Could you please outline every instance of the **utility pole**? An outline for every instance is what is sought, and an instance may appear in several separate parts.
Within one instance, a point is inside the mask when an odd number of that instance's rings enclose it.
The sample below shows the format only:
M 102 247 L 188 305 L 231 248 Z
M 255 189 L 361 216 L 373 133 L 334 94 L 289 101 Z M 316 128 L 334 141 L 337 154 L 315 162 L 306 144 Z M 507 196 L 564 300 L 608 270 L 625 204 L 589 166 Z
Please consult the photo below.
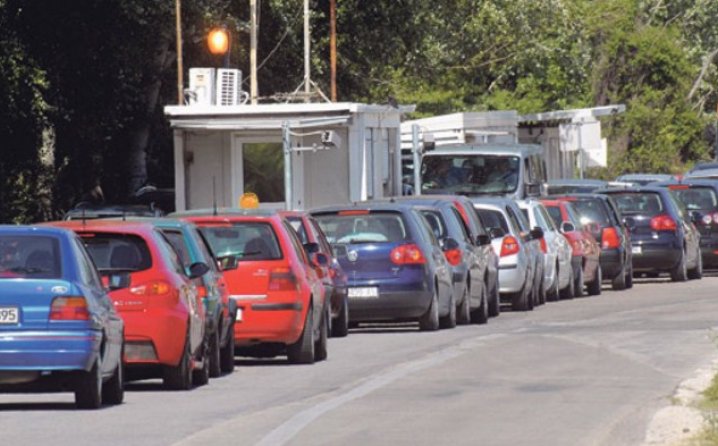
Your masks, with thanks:
M 176 41 L 177 63 L 177 100 L 178 105 L 182 105 L 184 101 L 183 80 L 183 69 L 182 46 L 181 12 L 181 0 L 175 0 L 176 26 Z
M 257 0 L 250 0 L 250 17 L 251 15 L 250 24 L 250 97 L 252 106 L 257 104 L 258 89 L 257 82 L 257 30 L 258 26 L 257 21 Z
M 304 70 L 305 72 L 304 76 L 305 98 L 305 102 L 309 102 L 311 90 L 310 79 L 310 39 L 309 16 L 309 0 L 304 0 Z
M 330 91 L 331 102 L 337 102 L 337 88 L 336 84 L 337 64 L 337 59 L 336 24 L 336 0 L 330 0 L 330 79 Z

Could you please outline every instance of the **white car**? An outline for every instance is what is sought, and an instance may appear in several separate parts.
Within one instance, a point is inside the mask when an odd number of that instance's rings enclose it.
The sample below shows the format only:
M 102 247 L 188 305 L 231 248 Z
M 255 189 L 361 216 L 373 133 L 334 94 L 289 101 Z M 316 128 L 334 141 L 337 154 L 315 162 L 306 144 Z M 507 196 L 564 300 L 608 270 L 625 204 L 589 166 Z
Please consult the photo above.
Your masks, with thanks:
M 539 201 L 532 199 L 516 201 L 525 216 L 529 221 L 532 228 L 539 227 L 543 230 L 544 236 L 541 242 L 541 248 L 544 253 L 544 283 L 547 300 L 552 301 L 559 301 L 559 292 L 570 287 L 573 276 L 571 263 L 572 249 L 567 239 L 556 226 L 544 206 Z

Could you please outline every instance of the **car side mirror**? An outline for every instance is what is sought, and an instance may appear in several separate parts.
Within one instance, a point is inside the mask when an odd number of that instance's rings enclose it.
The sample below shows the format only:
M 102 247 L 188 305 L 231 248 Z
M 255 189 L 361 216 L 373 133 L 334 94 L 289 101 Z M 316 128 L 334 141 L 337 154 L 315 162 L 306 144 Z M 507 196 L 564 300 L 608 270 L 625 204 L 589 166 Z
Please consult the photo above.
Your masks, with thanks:
M 489 234 L 492 239 L 501 238 L 505 236 L 506 234 L 504 230 L 502 228 L 498 227 L 493 227 L 489 229 Z
M 103 285 L 104 285 L 111 291 L 127 288 L 131 285 L 131 278 L 130 273 L 124 272 L 120 272 L 118 273 L 114 273 L 102 276 Z
M 316 253 L 320 251 L 320 248 L 318 243 L 310 243 L 308 242 L 303 245 L 305 252 L 309 255 Z
M 565 221 L 561 223 L 561 227 L 560 229 L 562 233 L 566 233 L 575 231 L 576 229 L 573 223 L 566 221 Z
M 191 264 L 189 268 L 189 272 L 188 276 L 191 280 L 202 276 L 207 273 L 210 269 L 208 265 L 203 262 L 196 262 Z
M 320 267 L 324 267 L 329 265 L 329 261 L 328 257 L 324 254 L 322 253 L 316 252 L 312 254 L 311 254 L 310 258 L 312 263 L 316 266 Z
M 532 240 L 537 240 L 543 238 L 544 234 L 544 232 L 542 228 L 538 227 L 534 227 L 529 233 Z
M 449 237 L 445 239 L 442 245 L 442 250 L 444 251 L 448 251 L 452 250 L 459 249 L 459 245 L 457 241 L 454 239 Z
M 218 267 L 221 271 L 225 271 L 237 269 L 238 265 L 238 260 L 236 256 L 232 255 L 228 255 L 226 256 L 218 257 L 217 261 Z
M 491 236 L 486 234 L 481 234 L 477 236 L 476 241 L 476 245 L 478 246 L 482 246 L 489 245 L 491 242 Z

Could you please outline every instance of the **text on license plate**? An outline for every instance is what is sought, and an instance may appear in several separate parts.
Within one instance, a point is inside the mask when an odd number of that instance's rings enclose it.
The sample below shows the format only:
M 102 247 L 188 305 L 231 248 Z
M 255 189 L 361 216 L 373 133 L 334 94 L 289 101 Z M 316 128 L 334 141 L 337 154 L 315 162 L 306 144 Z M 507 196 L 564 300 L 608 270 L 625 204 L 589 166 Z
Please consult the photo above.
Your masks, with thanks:
M 16 307 L 0 307 L 0 324 L 19 324 L 19 309 Z
M 379 295 L 377 287 L 354 287 L 348 289 L 348 298 L 377 298 Z
M 635 254 L 641 254 L 642 252 L 642 247 L 640 246 L 633 246 L 632 249 L 632 253 Z

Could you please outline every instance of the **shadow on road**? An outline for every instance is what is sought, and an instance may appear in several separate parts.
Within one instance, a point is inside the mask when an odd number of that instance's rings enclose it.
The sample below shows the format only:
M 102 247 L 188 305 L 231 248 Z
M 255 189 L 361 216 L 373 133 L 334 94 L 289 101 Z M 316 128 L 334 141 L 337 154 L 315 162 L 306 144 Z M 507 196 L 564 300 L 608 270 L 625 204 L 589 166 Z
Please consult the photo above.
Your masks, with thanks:
M 26 402 L 17 402 L 13 403 L 0 403 L 0 412 L 19 411 L 56 411 L 60 410 L 69 411 L 73 411 L 78 410 L 74 403 L 70 402 L 66 403 L 61 403 L 57 402 L 53 403 L 39 402 L 30 403 Z

